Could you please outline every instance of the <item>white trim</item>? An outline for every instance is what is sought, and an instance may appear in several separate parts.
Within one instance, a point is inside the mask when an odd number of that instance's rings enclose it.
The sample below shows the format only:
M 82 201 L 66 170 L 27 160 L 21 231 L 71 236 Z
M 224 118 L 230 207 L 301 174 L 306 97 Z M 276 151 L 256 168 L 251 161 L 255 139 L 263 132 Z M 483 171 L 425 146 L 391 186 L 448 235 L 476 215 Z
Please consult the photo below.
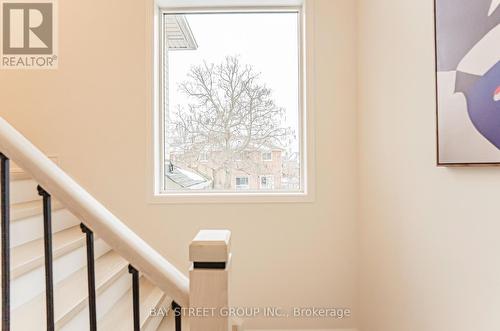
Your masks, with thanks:
M 186 15 L 195 13 L 200 14 L 214 14 L 247 13 L 266 13 L 299 12 L 303 11 L 301 6 L 260 6 L 244 7 L 240 6 L 228 7 L 208 7 L 204 6 L 202 7 L 184 7 L 174 8 L 170 7 L 166 8 L 160 8 L 160 11 L 165 14 L 173 14 Z
M 163 194 L 150 197 L 149 203 L 156 204 L 161 204 L 206 203 L 299 203 L 303 202 L 306 203 L 313 202 L 312 197 L 302 192 L 300 193 L 282 192 L 273 193 L 271 192 L 265 193 L 246 190 L 242 192 L 212 192 L 208 194 L 179 191 L 174 194 Z
M 302 6 L 304 1 L 302 0 L 231 0 L 156 0 L 157 6 L 161 8 L 165 7 L 172 8 L 181 8 L 220 7 L 235 7 L 239 8 L 244 7 L 260 7 L 258 6 L 266 7 L 289 6 Z
M 161 101 L 160 84 L 161 86 L 161 78 L 159 74 L 160 62 L 160 48 L 159 44 L 161 36 L 160 19 L 160 11 L 158 7 L 154 5 L 151 8 L 151 18 L 149 24 L 150 29 L 146 29 L 146 49 L 151 51 L 146 53 L 146 63 L 151 63 L 150 71 L 150 75 L 147 75 L 146 86 L 151 86 L 151 98 L 148 104 L 152 111 L 146 111 L 146 132 L 148 133 L 146 139 L 146 160 L 147 164 L 146 173 L 146 196 L 148 200 L 160 192 L 159 183 L 157 176 L 163 177 L 162 171 L 159 167 L 160 161 L 163 157 L 161 149 L 160 127 L 155 123 L 162 123 L 160 117 L 162 113 L 160 109 Z
M 162 112 L 158 103 L 154 108 L 155 115 L 148 120 L 148 132 L 153 132 L 148 139 L 148 153 L 156 155 L 148 155 L 148 176 L 149 180 L 147 194 L 148 202 L 153 204 L 206 203 L 297 203 L 303 202 L 307 203 L 315 201 L 315 169 L 316 159 L 314 130 L 315 126 L 315 85 L 316 69 L 314 61 L 314 48 L 316 44 L 314 26 L 314 1 L 304 0 L 302 7 L 279 7 L 273 6 L 276 11 L 282 11 L 299 10 L 298 34 L 300 51 L 299 58 L 299 76 L 300 91 L 299 96 L 301 124 L 299 128 L 301 168 L 301 191 L 293 191 L 257 192 L 251 191 L 237 192 L 215 191 L 197 193 L 182 191 L 171 191 L 164 193 L 158 190 L 158 163 L 158 153 L 153 152 L 159 147 L 152 142 L 162 140 L 157 138 L 158 128 L 154 129 L 155 123 L 159 116 L 158 112 Z M 248 10 L 256 12 L 264 10 L 268 12 L 276 2 L 265 0 L 266 6 L 249 8 L 245 6 L 237 6 L 233 8 L 224 8 L 228 12 L 236 10 Z M 157 1 L 155 8 L 155 30 L 165 10 L 157 6 L 162 1 Z M 154 47 L 153 62 L 155 66 L 159 61 L 160 53 L 157 36 L 153 42 Z M 191 11 L 203 10 L 221 12 L 222 8 L 190 7 L 183 6 Z M 159 101 L 159 80 L 154 83 L 154 99 Z M 174 8 L 177 13 L 179 8 Z M 157 74 L 153 73 L 153 77 Z
M 301 186 L 308 197 L 310 201 L 314 201 L 316 190 L 316 147 L 315 136 L 316 128 L 315 124 L 316 100 L 316 71 L 315 50 L 318 44 L 315 31 L 315 2 L 310 0 L 304 0 L 303 13 L 300 24 L 301 32 L 301 36 L 299 41 L 301 45 L 302 55 L 300 58 L 301 77 L 299 81 L 301 85 L 300 88 L 300 99 L 303 121 L 302 120 L 301 145 L 301 151 L 300 155 L 301 161 Z

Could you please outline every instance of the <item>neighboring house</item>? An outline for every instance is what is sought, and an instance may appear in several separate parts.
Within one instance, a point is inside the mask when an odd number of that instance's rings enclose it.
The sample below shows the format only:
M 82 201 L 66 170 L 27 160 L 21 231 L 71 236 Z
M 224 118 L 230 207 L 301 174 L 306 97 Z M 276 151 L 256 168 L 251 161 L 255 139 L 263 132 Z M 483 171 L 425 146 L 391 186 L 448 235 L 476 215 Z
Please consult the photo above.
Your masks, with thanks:
M 198 46 L 195 39 L 188 22 L 184 15 L 174 14 L 176 15 L 167 15 L 166 20 L 166 33 L 168 49 L 169 51 L 176 50 L 196 50 Z
M 276 147 L 272 148 L 265 148 L 265 147 L 260 150 L 243 152 L 245 155 L 245 159 L 252 161 L 252 166 L 245 168 L 244 161 L 240 161 L 242 170 L 231 170 L 231 189 L 244 190 L 278 190 L 282 188 L 282 149 Z
M 282 189 L 291 191 L 300 189 L 300 177 L 301 179 L 300 172 L 301 172 L 300 165 L 300 157 L 299 153 L 295 152 L 284 156 L 283 159 L 283 170 Z
M 278 147 L 262 147 L 257 150 L 253 149 L 241 152 L 240 156 L 234 158 L 231 162 L 231 166 L 221 169 L 217 161 L 222 152 L 215 151 L 211 152 L 200 152 L 194 158 L 192 153 L 184 153 L 181 149 L 171 153 L 170 158 L 175 165 L 197 172 L 213 181 L 213 187 L 217 189 L 246 190 L 277 190 L 282 189 L 283 153 L 282 149 Z

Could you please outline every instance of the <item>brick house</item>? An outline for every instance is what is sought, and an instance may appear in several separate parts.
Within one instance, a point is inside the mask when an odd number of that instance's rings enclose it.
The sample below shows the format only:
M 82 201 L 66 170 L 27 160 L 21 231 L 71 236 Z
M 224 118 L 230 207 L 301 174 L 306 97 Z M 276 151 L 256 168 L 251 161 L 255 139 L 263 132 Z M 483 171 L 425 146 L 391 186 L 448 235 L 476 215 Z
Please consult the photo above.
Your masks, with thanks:
M 250 150 L 241 152 L 240 155 L 234 158 L 231 163 L 231 167 L 221 169 L 215 161 L 221 152 L 200 152 L 197 157 L 193 159 L 192 155 L 177 151 L 170 154 L 170 160 L 175 167 L 198 174 L 206 178 L 210 182 L 212 187 L 216 189 L 245 190 L 277 190 L 282 189 L 283 155 L 283 150 L 278 147 L 264 147 L 257 150 Z M 167 177 L 172 177 L 167 172 Z

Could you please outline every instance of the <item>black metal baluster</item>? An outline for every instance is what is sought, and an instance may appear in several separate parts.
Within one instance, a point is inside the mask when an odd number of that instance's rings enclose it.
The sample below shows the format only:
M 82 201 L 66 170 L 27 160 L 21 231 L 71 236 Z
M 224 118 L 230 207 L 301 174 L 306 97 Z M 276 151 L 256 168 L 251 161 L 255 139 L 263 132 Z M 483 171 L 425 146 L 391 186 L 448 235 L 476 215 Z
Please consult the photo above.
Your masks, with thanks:
M 86 234 L 87 260 L 87 267 L 88 287 L 89 309 L 89 319 L 90 331 L 97 331 L 96 306 L 95 274 L 94 253 L 94 239 L 93 232 L 82 223 L 80 225 L 82 232 Z
M 44 190 L 41 186 L 38 186 L 38 192 L 43 198 L 44 233 L 44 244 L 45 266 L 46 300 L 46 315 L 47 331 L 54 331 L 54 308 L 53 285 L 53 265 L 52 242 L 51 213 L 51 197 L 49 193 Z
M 10 170 L 9 159 L 4 155 L 0 153 L 1 173 L 1 222 L 1 252 L 2 264 L 1 268 L 2 276 L 1 282 L 2 292 L 2 331 L 10 331 L 10 177 Z
M 180 305 L 179 305 L 174 301 L 173 301 L 171 306 L 174 313 L 175 321 L 175 331 L 181 331 L 182 325 L 181 327 L 182 317 L 182 310 Z
M 134 327 L 134 331 L 140 331 L 140 319 L 139 294 L 140 296 L 139 287 L 139 273 L 137 269 L 136 269 L 131 265 L 129 265 L 128 270 L 129 268 L 129 273 L 133 274 L 132 275 L 132 281 L 133 303 L 133 311 Z

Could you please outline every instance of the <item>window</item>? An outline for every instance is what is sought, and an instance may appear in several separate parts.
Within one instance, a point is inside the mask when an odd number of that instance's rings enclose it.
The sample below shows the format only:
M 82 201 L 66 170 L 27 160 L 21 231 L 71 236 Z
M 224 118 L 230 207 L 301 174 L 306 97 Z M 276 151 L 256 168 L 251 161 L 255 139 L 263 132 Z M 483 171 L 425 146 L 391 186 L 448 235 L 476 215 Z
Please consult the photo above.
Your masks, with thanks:
M 201 152 L 199 157 L 199 161 L 202 162 L 208 162 L 208 153 L 206 152 Z
M 261 176 L 260 179 L 260 188 L 265 190 L 274 189 L 274 176 Z
M 265 161 L 272 161 L 272 152 L 263 152 L 262 155 L 262 160 Z
M 161 175 L 161 192 L 166 194 L 234 192 L 240 194 L 239 190 L 272 193 L 303 192 L 303 129 L 301 49 L 301 11 L 297 8 L 286 8 L 227 10 L 163 10 L 162 16 L 161 120 L 162 134 L 161 163 L 169 166 L 171 171 L 164 171 Z
M 249 189 L 249 182 L 248 177 L 236 177 L 236 189 Z

